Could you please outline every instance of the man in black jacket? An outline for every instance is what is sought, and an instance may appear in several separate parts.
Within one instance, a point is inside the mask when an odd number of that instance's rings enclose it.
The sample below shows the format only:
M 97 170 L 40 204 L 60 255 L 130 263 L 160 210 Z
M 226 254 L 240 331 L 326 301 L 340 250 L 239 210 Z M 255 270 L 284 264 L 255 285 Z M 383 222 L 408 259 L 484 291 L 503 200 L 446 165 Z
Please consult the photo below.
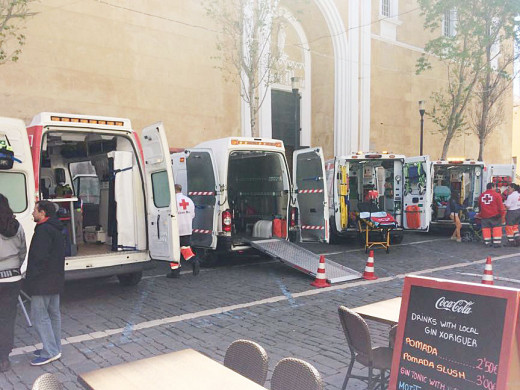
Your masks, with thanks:
M 33 217 L 36 224 L 28 255 L 28 263 L 25 288 L 32 297 L 31 302 L 31 316 L 37 332 L 43 344 L 43 349 L 34 352 L 35 358 L 31 361 L 31 365 L 42 365 L 61 358 L 61 330 L 60 297 L 64 287 L 64 239 L 62 233 L 63 225 L 56 217 L 56 209 L 54 203 L 47 201 L 38 201 L 35 206 Z

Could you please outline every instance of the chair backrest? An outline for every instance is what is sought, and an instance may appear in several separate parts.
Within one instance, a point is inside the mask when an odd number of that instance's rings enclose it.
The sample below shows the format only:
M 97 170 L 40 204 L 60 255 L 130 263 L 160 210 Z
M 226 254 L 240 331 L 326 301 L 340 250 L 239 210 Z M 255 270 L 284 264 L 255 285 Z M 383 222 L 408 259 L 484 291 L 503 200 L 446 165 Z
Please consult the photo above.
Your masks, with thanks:
M 259 384 L 263 386 L 267 377 L 268 365 L 268 356 L 263 347 L 253 341 L 247 340 L 236 340 L 227 348 L 224 360 L 224 365 L 229 368 Z
M 351 352 L 359 353 L 367 357 L 370 362 L 372 361 L 372 344 L 368 326 L 363 318 L 353 311 L 344 306 L 340 306 L 338 309 L 340 320 Z
M 45 373 L 37 378 L 33 384 L 32 389 L 33 390 L 59 390 L 63 389 L 61 384 L 56 377 L 56 376 L 50 373 Z
M 302 360 L 294 358 L 284 358 L 278 362 L 274 369 L 271 381 L 271 390 L 323 390 L 323 383 L 320 375 L 316 368 L 310 364 Z
M 395 345 L 395 341 L 397 332 L 397 325 L 393 325 L 395 326 L 392 326 L 389 332 L 389 347 L 393 349 Z

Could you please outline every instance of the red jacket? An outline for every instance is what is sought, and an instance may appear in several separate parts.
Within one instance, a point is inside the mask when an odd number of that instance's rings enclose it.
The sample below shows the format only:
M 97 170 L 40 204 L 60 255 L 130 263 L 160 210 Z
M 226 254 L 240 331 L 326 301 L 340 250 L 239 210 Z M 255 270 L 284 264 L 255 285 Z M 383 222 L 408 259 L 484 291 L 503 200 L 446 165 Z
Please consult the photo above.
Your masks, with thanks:
M 480 211 L 480 215 L 482 219 L 495 217 L 499 215 L 503 217 L 506 211 L 503 203 L 501 195 L 494 190 L 490 189 L 482 193 L 479 199 Z

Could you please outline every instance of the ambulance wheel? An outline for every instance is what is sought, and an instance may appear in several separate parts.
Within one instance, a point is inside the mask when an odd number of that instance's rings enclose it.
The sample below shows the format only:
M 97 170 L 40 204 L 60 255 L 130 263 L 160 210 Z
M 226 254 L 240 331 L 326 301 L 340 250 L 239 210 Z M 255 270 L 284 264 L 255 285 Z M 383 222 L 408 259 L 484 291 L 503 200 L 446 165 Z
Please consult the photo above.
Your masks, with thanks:
M 218 256 L 216 252 L 211 250 L 205 250 L 200 257 L 201 261 L 200 262 L 200 266 L 204 268 L 208 268 L 212 267 L 216 265 L 218 261 Z
M 400 235 L 395 235 L 391 236 L 390 240 L 392 244 L 398 244 L 402 243 L 402 242 L 404 238 L 404 234 L 398 234 Z
M 357 240 L 359 244 L 359 245 L 364 247 L 366 244 L 366 240 L 365 233 L 361 232 L 358 232 L 357 236 Z
M 136 272 L 132 273 L 124 274 L 117 275 L 119 282 L 121 286 L 132 286 L 137 285 L 140 281 L 142 277 L 142 272 L 140 271 L 141 272 Z

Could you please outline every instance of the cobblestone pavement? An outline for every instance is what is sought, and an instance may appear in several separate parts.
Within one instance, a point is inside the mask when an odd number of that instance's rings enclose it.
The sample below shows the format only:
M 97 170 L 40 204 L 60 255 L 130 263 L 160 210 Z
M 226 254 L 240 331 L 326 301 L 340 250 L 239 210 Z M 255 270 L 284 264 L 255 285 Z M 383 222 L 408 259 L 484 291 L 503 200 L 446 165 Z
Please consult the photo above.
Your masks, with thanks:
M 339 284 L 327 289 L 315 289 L 310 286 L 311 278 L 277 261 L 261 257 L 231 258 L 214 268 L 202 269 L 199 277 L 193 277 L 187 266 L 180 279 L 166 279 L 167 263 L 157 263 L 155 269 L 148 271 L 139 285 L 127 288 L 120 287 L 115 278 L 68 282 L 62 300 L 63 356 L 61 360 L 41 367 L 31 367 L 29 363 L 38 340 L 33 329 L 29 328 L 19 310 L 17 321 L 15 347 L 11 357 L 13 369 L 0 375 L 0 389 L 30 389 L 34 380 L 44 372 L 55 373 L 66 389 L 78 389 L 77 375 L 83 372 L 191 347 L 221 362 L 228 344 L 239 338 L 253 339 L 263 345 L 270 357 L 268 380 L 277 361 L 288 356 L 301 358 L 313 364 L 321 373 L 327 390 L 340 390 L 349 360 L 348 348 L 338 318 L 337 309 L 341 304 L 352 307 L 400 296 L 405 274 L 410 273 L 480 283 L 486 255 L 492 256 L 495 285 L 520 288 L 519 248 L 486 249 L 475 243 L 457 243 L 444 236 L 428 234 L 407 234 L 403 244 L 393 246 L 389 255 L 380 250 L 375 250 L 375 271 L 380 279 L 373 281 L 358 280 Z M 328 258 L 362 272 L 366 262 L 366 253 L 352 244 L 333 245 L 305 244 L 306 248 L 318 253 L 327 253 Z M 374 345 L 387 345 L 388 326 L 369 321 Z M 365 389 L 366 385 L 352 379 L 347 389 Z M 175 372 L 172 366 L 172 384 L 175 380 Z

